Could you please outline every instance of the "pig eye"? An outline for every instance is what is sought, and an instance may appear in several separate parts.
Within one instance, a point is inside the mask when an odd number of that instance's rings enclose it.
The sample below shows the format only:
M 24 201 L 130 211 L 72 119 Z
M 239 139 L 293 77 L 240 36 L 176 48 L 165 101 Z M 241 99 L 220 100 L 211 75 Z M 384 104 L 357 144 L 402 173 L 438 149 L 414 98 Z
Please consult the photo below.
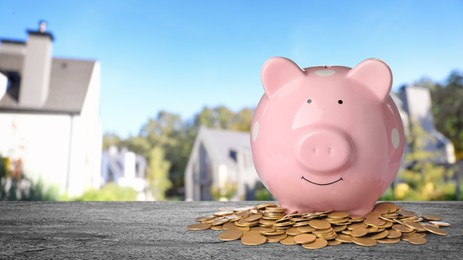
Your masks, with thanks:
M 312 99 L 308 99 L 307 102 L 308 104 L 312 103 Z
M 343 104 L 343 100 L 338 100 L 338 104 Z

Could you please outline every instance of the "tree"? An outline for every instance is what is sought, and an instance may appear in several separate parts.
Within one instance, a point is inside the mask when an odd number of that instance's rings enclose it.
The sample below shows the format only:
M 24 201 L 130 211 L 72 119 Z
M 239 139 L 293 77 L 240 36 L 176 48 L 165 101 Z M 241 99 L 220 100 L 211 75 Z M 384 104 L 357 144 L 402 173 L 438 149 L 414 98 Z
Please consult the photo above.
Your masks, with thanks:
M 229 109 L 223 106 L 217 106 L 219 107 L 211 108 L 205 107 L 200 113 L 196 115 L 194 120 L 196 128 L 199 128 L 199 126 L 205 126 L 210 128 L 223 129 L 233 130 L 240 131 L 249 131 L 252 117 L 254 110 L 249 108 L 244 108 L 239 111 L 235 113 Z
M 112 146 L 120 147 L 122 140 L 117 134 L 111 133 L 105 133 L 103 136 L 103 150 L 105 150 Z
M 443 166 L 437 165 L 433 162 L 434 155 L 433 152 L 424 150 L 428 143 L 435 141 L 433 136 L 423 130 L 421 126 L 417 123 L 413 123 L 408 142 L 412 151 L 404 157 L 406 168 L 398 173 L 399 182 L 394 189 L 395 199 L 402 200 L 446 200 L 455 199 L 455 183 L 451 181 L 453 176 L 453 169 L 447 169 Z
M 445 85 L 436 84 L 431 93 L 432 95 L 433 104 L 432 109 L 435 122 L 436 128 L 453 142 L 458 159 L 463 159 L 463 72 L 453 71 L 448 77 Z
M 196 129 L 183 121 L 179 115 L 170 113 L 166 111 L 160 111 L 156 117 L 157 118 L 152 118 L 142 127 L 138 137 L 146 140 L 149 144 L 150 150 L 154 147 L 161 147 L 163 150 L 165 158 L 170 164 L 169 178 L 172 184 L 170 189 L 166 192 L 170 196 L 182 196 L 182 189 L 184 186 L 184 173 L 194 139 L 196 135 Z M 145 158 L 149 158 L 148 154 Z
M 157 146 L 150 151 L 149 160 L 148 172 L 147 179 L 149 189 L 155 200 L 161 201 L 166 199 L 165 192 L 173 185 L 169 179 L 169 170 L 171 165 L 169 161 L 165 160 L 163 147 Z

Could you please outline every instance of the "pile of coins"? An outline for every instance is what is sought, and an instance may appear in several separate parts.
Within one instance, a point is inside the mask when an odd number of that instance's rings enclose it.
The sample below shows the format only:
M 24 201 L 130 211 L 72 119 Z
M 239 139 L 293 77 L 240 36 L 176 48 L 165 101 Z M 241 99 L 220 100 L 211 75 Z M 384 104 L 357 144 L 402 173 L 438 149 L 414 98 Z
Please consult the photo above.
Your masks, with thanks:
M 390 244 L 406 241 L 412 244 L 423 244 L 427 242 L 426 238 L 427 232 L 444 236 L 448 234 L 442 227 L 451 225 L 442 221 L 442 217 L 437 215 L 418 215 L 414 212 L 399 207 L 393 203 L 383 202 L 375 205 L 374 210 L 363 217 L 350 216 L 349 212 L 320 212 L 301 214 L 286 214 L 286 209 L 272 203 L 261 204 L 255 207 L 239 208 L 222 208 L 212 215 L 195 218 L 198 223 L 187 226 L 189 230 L 205 230 L 209 229 L 222 231 L 217 238 L 223 241 L 229 241 L 240 240 L 243 245 L 260 245 L 266 243 L 278 242 L 285 245 L 295 245 L 299 244 L 308 249 L 318 249 L 327 246 L 334 246 L 346 243 L 354 243 L 361 246 L 374 246 L 378 243 Z

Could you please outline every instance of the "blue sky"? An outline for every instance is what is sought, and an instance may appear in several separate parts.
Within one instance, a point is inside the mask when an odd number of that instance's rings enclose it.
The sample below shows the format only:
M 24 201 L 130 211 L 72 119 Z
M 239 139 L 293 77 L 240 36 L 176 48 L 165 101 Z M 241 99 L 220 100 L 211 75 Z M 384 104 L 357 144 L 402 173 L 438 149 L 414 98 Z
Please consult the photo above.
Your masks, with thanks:
M 64 1 L 0 0 L 0 38 L 26 39 L 25 29 L 37 29 L 38 20 L 45 19 L 48 23 L 48 28 L 55 36 L 53 55 L 59 57 L 99 60 L 102 66 L 101 113 L 103 131 L 116 133 L 124 137 L 137 134 L 142 124 L 162 110 L 179 114 L 185 119 L 190 119 L 205 106 L 224 105 L 235 111 L 243 107 L 255 107 L 263 92 L 260 80 L 260 71 L 263 63 L 270 57 L 283 56 L 292 59 L 302 67 L 321 65 L 342 65 L 352 67 L 364 59 L 372 57 L 380 58 L 390 65 L 394 75 L 394 90 L 404 84 L 412 83 L 424 77 L 428 77 L 436 81 L 443 81 L 453 69 L 463 70 L 463 0 L 438 1 L 434 0 L 323 1 L 221 0 L 209 1 L 111 0 L 68 0 Z

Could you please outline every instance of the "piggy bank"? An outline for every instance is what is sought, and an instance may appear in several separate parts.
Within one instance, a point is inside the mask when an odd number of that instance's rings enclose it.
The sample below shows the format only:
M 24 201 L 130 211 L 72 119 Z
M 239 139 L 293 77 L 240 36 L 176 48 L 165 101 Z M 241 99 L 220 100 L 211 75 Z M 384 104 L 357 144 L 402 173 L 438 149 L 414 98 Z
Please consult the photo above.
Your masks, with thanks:
M 319 66 L 302 69 L 292 61 L 285 58 L 277 57 L 269 60 L 264 64 L 261 77 L 265 93 L 261 99 L 254 114 L 251 129 L 251 147 L 254 164 L 259 177 L 264 185 L 288 212 L 346 211 L 355 216 L 363 216 L 372 210 L 376 202 L 395 178 L 401 161 L 404 149 L 404 133 L 399 111 L 389 94 L 392 83 L 392 72 L 385 63 L 376 59 L 366 59 L 353 68 L 341 66 Z

